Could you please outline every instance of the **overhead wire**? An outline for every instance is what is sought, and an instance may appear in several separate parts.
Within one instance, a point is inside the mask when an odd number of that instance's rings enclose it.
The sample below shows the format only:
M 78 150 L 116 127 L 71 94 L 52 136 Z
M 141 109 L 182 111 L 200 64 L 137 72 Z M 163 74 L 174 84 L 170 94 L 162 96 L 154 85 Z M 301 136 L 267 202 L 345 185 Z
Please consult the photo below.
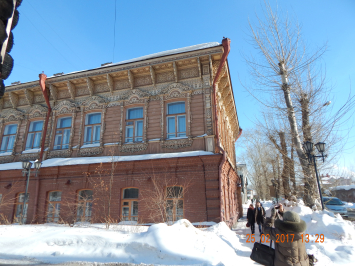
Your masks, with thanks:
M 116 27 L 116 11 L 117 13 L 116 8 L 117 0 L 115 0 L 115 6 L 114 21 L 114 32 L 113 36 L 114 34 L 113 47 L 113 62 L 112 60 L 113 64 L 115 62 L 114 59 L 115 43 L 116 37 L 115 39 L 115 35 L 116 29 L 115 31 Z
M 28 20 L 32 25 L 40 34 L 57 52 L 70 64 L 75 68 L 76 68 L 73 63 L 68 60 L 57 48 L 45 37 L 42 33 L 34 24 L 24 12 L 23 14 Z
M 72 50 L 72 49 L 65 41 L 55 30 L 50 24 L 49 22 L 48 24 L 48 20 L 47 22 L 42 15 L 33 7 L 30 1 L 27 2 L 31 7 L 38 15 L 46 24 L 60 39 L 75 55 L 76 52 Z

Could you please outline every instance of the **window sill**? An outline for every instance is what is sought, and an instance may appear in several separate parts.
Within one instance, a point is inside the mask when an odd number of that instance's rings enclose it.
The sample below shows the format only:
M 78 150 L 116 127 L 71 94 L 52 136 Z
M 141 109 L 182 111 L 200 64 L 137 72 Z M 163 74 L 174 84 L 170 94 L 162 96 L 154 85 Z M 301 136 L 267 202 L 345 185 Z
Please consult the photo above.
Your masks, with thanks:
M 144 141 L 139 141 L 141 142 L 126 142 L 122 144 L 124 145 L 137 144 L 144 143 Z
M 12 152 L 2 152 L 4 153 L 0 153 L 0 157 L 3 156 L 7 156 L 12 155 Z
M 39 151 L 42 149 L 38 148 L 35 148 L 37 149 L 29 149 L 22 152 L 22 154 L 33 153 L 41 152 Z
M 99 147 L 100 145 L 100 143 L 96 143 L 94 144 L 86 144 L 80 147 L 81 149 L 86 148 L 95 147 Z
M 170 140 L 183 139 L 188 139 L 188 137 L 186 136 L 184 137 L 178 137 L 170 138 L 166 139 L 166 141 Z

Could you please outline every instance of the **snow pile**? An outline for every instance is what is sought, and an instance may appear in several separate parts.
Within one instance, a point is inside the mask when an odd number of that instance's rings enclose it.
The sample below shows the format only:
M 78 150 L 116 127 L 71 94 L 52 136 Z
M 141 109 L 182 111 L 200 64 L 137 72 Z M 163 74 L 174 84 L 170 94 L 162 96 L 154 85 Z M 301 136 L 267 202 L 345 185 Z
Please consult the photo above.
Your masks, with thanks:
M 240 245 L 238 236 L 228 228 L 226 224 L 222 222 L 204 230 L 197 229 L 187 220 L 180 220 L 173 225 L 155 224 L 148 228 L 141 226 L 145 232 L 130 232 L 118 230 L 114 227 L 108 230 L 99 226 L 77 227 L 68 227 L 61 225 L 50 224 L 38 225 L 0 225 L 0 260 L 11 257 L 20 259 L 25 258 L 50 263 L 58 263 L 72 261 L 109 262 L 140 263 L 162 265 L 234 265 L 238 258 L 236 251 Z
M 342 186 L 338 186 L 330 189 L 333 190 L 346 190 L 355 189 L 355 185 L 344 185 Z

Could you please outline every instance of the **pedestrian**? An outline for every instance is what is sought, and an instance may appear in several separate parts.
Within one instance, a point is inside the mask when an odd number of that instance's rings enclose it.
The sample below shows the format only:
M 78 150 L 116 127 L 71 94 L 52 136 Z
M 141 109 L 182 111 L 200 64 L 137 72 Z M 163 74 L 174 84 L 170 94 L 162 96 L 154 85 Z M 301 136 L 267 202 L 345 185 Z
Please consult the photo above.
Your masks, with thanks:
M 290 211 L 283 212 L 283 220 L 275 219 L 277 215 L 277 209 L 273 208 L 271 213 L 271 217 L 265 219 L 263 226 L 263 232 L 270 235 L 270 239 L 275 241 L 275 249 L 274 266 L 288 266 L 292 265 L 303 266 L 309 266 L 309 258 L 307 254 L 305 244 L 302 236 L 306 229 L 306 225 L 305 221 L 301 220 L 299 216 L 296 212 Z M 285 241 L 280 241 L 280 239 L 285 239 Z M 275 228 L 271 228 L 274 224 Z
M 247 212 L 247 220 L 250 225 L 251 233 L 251 234 L 255 234 L 255 210 L 253 204 L 250 204 L 250 205 Z
M 254 199 L 252 197 L 251 202 L 253 204 Z
M 262 207 L 260 202 L 259 201 L 256 203 L 255 214 L 255 220 L 258 225 L 259 229 L 260 236 L 261 235 L 263 234 L 262 227 L 263 222 L 265 214 L 265 211 L 263 207 Z

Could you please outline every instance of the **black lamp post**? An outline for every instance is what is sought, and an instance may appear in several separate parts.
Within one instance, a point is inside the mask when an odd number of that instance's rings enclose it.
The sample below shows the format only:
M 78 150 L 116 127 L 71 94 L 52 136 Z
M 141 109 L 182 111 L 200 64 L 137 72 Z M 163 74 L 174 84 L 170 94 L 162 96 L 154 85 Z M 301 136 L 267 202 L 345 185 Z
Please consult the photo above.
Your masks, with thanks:
M 25 211 L 28 195 L 28 191 L 29 181 L 32 164 L 30 161 L 23 161 L 22 164 L 23 171 L 22 172 L 24 177 L 25 175 L 27 176 L 26 185 L 25 195 L 23 205 L 22 212 L 22 216 L 21 223 L 24 224 L 25 222 Z M 35 173 L 36 178 L 37 176 L 42 163 L 37 160 L 34 163 Z
M 314 164 L 319 192 L 322 208 L 322 210 L 324 210 L 324 206 L 323 199 L 321 191 L 321 189 L 319 181 L 318 173 L 317 169 L 316 158 L 322 158 L 324 163 L 324 158 L 328 156 L 326 155 L 324 155 L 325 149 L 325 143 L 323 142 L 319 142 L 316 144 L 315 145 L 318 151 L 321 155 L 317 156 L 312 154 L 313 150 L 313 143 L 309 141 L 307 141 L 303 143 L 303 147 L 307 155 L 309 164 Z

